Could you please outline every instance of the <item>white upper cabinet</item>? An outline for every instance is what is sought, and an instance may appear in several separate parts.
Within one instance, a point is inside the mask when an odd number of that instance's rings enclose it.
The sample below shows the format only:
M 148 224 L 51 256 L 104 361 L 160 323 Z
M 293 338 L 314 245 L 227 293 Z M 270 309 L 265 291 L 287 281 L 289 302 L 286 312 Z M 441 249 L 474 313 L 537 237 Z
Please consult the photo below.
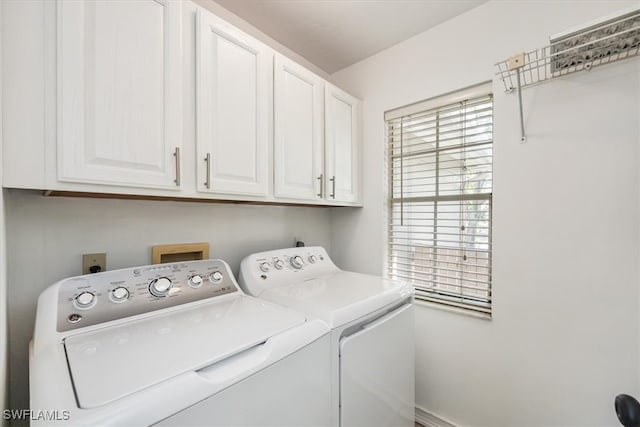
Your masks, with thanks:
M 182 146 L 182 94 L 181 3 L 163 0 L 142 0 L 120 1 L 97 0 L 93 1 L 57 1 L 58 127 L 58 180 L 64 181 L 150 188 L 176 189 L 180 187 L 180 150 Z
M 271 141 L 270 126 L 272 107 L 273 51 L 266 46 L 212 15 L 199 10 L 197 16 L 196 79 L 197 160 L 198 191 L 217 193 L 259 196 L 266 196 L 268 191 L 269 145 Z
M 359 198 L 359 186 L 360 132 L 361 102 L 357 99 L 336 87 L 326 83 L 325 88 L 325 166 L 327 181 L 326 199 L 340 202 L 357 202 Z
M 310 200 L 322 198 L 324 180 L 323 163 L 324 103 L 323 105 L 324 83 L 322 79 L 299 65 L 281 56 L 276 55 L 274 77 L 274 95 L 275 99 L 274 126 L 274 162 L 275 196 L 278 197 Z
M 213 199 L 248 202 L 345 206 L 360 206 L 361 103 L 315 74 L 191 1 L 175 0 L 67 0 L 2 2 L 2 6 L 0 39 L 2 55 L 2 112 L 4 116 L 1 172 L 4 186 L 63 192 L 128 194 L 138 196 Z

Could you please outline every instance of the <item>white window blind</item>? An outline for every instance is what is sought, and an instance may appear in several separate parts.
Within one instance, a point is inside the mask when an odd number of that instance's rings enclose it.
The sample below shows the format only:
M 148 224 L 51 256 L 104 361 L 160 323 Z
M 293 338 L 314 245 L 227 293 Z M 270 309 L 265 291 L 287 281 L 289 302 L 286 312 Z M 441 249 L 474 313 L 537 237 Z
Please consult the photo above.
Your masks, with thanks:
M 491 225 L 492 193 L 493 99 L 490 94 L 387 119 L 389 182 L 388 245 L 388 277 L 412 282 L 416 289 L 416 298 L 491 314 Z

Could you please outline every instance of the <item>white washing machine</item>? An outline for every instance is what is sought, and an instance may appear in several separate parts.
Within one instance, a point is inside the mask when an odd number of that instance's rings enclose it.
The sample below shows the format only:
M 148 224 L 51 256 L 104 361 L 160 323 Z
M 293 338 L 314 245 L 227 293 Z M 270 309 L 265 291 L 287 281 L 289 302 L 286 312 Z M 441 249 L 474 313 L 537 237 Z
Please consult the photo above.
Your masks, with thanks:
M 218 259 L 124 269 L 66 279 L 49 287 L 39 297 L 34 335 L 30 351 L 31 409 L 35 415 L 34 425 L 68 424 L 75 425 L 143 425 L 274 426 L 331 425 L 330 372 L 330 329 L 320 320 L 308 320 L 304 314 L 244 294 L 239 288 L 227 264 Z
M 343 426 L 399 426 L 414 427 L 414 340 L 413 287 L 404 283 L 373 276 L 344 271 L 336 267 L 322 247 L 304 247 L 277 250 L 250 255 L 242 261 L 239 281 L 242 288 L 251 295 L 294 309 L 325 322 L 332 330 L 331 342 L 332 424 Z

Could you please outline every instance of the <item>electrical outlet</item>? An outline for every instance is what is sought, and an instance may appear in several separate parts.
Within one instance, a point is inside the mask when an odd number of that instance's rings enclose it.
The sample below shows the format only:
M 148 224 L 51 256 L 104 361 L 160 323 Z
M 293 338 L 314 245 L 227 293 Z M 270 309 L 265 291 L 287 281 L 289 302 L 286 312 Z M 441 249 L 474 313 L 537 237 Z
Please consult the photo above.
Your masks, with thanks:
M 94 254 L 83 254 L 82 263 L 82 274 L 88 274 L 93 273 L 102 272 L 106 271 L 106 253 L 96 253 Z

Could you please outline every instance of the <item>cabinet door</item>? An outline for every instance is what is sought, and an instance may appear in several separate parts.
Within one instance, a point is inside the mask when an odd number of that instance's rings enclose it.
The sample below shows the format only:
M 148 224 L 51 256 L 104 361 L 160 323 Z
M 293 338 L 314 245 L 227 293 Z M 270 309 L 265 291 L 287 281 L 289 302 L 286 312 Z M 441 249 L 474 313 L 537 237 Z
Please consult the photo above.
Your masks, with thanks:
M 273 53 L 269 48 L 209 13 L 199 10 L 197 17 L 197 114 L 197 152 L 198 190 L 207 192 L 266 196 L 268 189 L 268 151 L 270 140 L 271 94 Z
M 180 151 L 182 138 L 181 73 L 182 62 L 181 47 L 181 2 L 161 0 L 110 1 L 106 0 L 82 1 L 57 1 L 58 15 L 57 24 L 58 98 L 58 180 L 65 181 L 156 188 L 177 189 L 180 185 Z
M 274 89 L 275 105 L 274 165 L 275 177 L 275 197 L 281 197 L 303 199 L 318 199 L 322 198 L 323 162 L 323 80 L 299 65 L 281 56 L 276 56 L 275 63 Z
M 360 139 L 360 110 L 361 102 L 352 96 L 330 84 L 326 84 L 325 98 L 325 168 L 327 176 L 326 181 L 326 199 L 342 202 L 357 202 L 359 198 L 359 177 Z

